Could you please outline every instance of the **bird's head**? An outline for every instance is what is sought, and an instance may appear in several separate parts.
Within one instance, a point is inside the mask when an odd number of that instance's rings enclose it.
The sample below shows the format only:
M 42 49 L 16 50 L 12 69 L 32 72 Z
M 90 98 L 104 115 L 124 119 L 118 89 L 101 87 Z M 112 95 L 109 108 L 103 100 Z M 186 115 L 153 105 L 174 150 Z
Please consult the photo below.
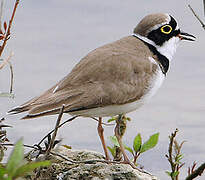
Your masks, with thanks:
M 184 32 L 179 28 L 177 23 L 175 19 L 170 15 L 162 13 L 155 13 L 157 14 L 152 14 L 148 15 L 141 20 L 134 30 L 134 34 L 138 36 L 139 38 L 156 47 L 158 51 L 164 55 L 169 59 L 171 59 L 175 51 L 178 44 L 181 40 L 185 40 L 194 41 L 196 37 L 192 35 Z

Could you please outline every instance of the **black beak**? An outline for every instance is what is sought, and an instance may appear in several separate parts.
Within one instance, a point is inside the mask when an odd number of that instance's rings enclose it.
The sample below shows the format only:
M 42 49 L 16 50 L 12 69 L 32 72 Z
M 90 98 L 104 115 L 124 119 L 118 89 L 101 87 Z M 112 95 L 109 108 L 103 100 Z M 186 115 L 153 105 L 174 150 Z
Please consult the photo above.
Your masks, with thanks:
M 184 40 L 195 41 L 196 37 L 190 34 L 184 32 L 180 32 L 180 34 L 178 35 L 181 40 Z

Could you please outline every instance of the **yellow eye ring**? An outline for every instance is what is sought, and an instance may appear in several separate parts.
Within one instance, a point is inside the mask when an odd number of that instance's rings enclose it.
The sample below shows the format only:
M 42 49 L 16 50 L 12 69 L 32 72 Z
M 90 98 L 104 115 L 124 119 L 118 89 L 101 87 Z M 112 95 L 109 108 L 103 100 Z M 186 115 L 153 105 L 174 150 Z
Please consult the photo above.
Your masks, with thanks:
M 165 33 L 163 34 L 167 34 L 171 33 L 172 29 L 173 28 L 169 25 L 163 25 L 165 26 L 161 27 L 161 32 Z

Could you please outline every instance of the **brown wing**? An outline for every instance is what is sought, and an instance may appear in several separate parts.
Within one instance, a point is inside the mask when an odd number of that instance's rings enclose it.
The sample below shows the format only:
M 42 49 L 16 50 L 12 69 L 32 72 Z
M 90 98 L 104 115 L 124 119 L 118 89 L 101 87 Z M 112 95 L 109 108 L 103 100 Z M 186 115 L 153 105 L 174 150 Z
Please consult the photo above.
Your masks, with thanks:
M 152 75 L 156 70 L 156 64 L 151 63 L 145 56 L 152 56 L 145 45 L 140 41 L 132 37 L 127 37 L 120 40 L 92 51 L 76 65 L 69 75 L 68 75 L 56 85 L 47 91 L 42 95 L 29 101 L 21 106 L 14 109 L 10 112 L 16 112 L 29 111 L 27 118 L 58 113 L 63 104 L 65 105 L 65 111 L 67 112 L 80 109 L 86 109 L 107 106 L 105 105 L 122 104 L 134 101 L 139 98 L 145 93 L 146 87 L 148 87 L 149 82 Z M 144 46 L 145 50 L 135 48 L 140 45 L 140 48 Z

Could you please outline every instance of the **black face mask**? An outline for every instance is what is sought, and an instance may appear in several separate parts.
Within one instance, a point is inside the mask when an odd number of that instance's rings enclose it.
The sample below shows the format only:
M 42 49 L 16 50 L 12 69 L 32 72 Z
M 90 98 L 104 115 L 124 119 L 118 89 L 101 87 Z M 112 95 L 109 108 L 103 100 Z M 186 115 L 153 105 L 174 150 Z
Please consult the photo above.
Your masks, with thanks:
M 171 38 L 178 35 L 179 33 L 180 35 L 180 30 L 175 30 L 175 29 L 177 25 L 177 23 L 172 16 L 170 16 L 171 18 L 170 22 L 168 23 L 170 24 L 166 24 L 159 28 L 150 32 L 147 37 L 154 42 L 155 42 L 156 45 L 162 46 L 164 42 L 168 41 Z M 168 29 L 166 30 L 166 25 L 168 25 L 171 29 L 172 30 L 168 33 L 166 33 L 166 31 L 169 31 Z M 162 32 L 161 28 L 163 28 L 163 26 L 165 26 L 164 30 L 165 32 Z

